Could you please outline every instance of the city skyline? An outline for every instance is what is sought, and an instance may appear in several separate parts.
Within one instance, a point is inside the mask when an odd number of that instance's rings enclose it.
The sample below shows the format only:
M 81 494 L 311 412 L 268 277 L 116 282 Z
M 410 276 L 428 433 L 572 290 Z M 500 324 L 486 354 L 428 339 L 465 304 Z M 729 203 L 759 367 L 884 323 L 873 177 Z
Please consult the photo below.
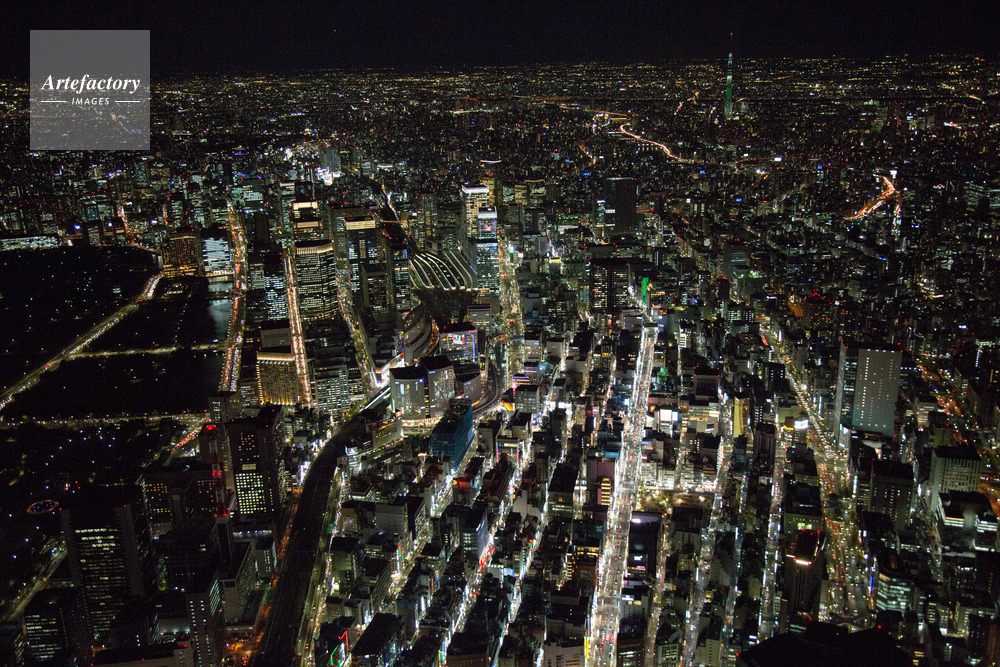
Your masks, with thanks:
M 260 667 L 553 667 L 741 667 L 1000 664 L 1000 243 L 1000 69 L 985 5 L 946 6 L 727 3 L 703 6 L 563 4 L 336 7 L 279 3 L 227 6 L 152 5 L 144 15 L 76 5 L 39 26 L 51 7 L 16 8 L 11 21 L 36 28 L 150 27 L 149 151 L 30 150 L 18 56 L 0 85 L 0 514 L 0 643 L 0 667 L 64 664 Z
M 283 73 L 316 69 L 388 68 L 403 71 L 546 63 L 607 62 L 623 64 L 665 60 L 724 59 L 731 50 L 737 59 L 764 57 L 874 57 L 887 55 L 996 54 L 997 43 L 991 29 L 999 14 L 995 4 L 982 0 L 958 4 L 939 1 L 903 4 L 852 2 L 845 3 L 749 2 L 714 0 L 695 4 L 646 1 L 625 4 L 592 2 L 484 3 L 473 7 L 457 2 L 394 5 L 298 3 L 257 1 L 241 4 L 240 12 L 226 6 L 191 2 L 168 3 L 143 2 L 127 13 L 104 4 L 39 2 L 10 7 L 5 38 L 10 47 L 0 75 L 20 77 L 27 73 L 28 29 L 149 29 L 154 25 L 151 62 L 153 77 L 195 73 Z

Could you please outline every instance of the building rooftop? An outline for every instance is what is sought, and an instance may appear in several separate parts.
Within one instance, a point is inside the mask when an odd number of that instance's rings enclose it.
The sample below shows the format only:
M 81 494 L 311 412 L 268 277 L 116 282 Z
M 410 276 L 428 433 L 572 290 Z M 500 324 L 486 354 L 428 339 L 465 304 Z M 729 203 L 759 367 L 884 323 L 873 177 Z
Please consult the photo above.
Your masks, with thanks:
M 366 656 L 377 655 L 385 650 L 386 645 L 392 641 L 399 628 L 399 618 L 393 614 L 385 613 L 378 613 L 373 618 L 351 650 L 351 655 L 357 658 Z

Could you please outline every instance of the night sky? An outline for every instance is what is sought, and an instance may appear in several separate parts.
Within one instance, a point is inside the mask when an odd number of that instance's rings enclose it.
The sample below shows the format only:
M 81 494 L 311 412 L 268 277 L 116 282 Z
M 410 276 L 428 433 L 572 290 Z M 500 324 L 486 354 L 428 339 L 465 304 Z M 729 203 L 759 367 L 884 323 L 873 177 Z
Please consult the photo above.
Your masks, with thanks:
M 0 64 L 1 75 L 25 77 L 28 71 L 29 29 L 151 29 L 153 75 L 193 72 L 245 72 L 332 68 L 385 67 L 414 70 L 430 67 L 590 61 L 633 62 L 675 58 L 724 58 L 729 49 L 731 30 L 736 56 L 872 56 L 896 54 L 972 53 L 993 56 L 1000 50 L 1000 3 L 995 1 L 925 2 L 850 2 L 802 0 L 795 2 L 684 2 L 677 0 L 622 2 L 534 2 L 511 3 L 473 2 L 198 2 L 116 3 L 70 2 L 10 3 L 4 7 L 4 26 L 0 27 L 6 57 Z

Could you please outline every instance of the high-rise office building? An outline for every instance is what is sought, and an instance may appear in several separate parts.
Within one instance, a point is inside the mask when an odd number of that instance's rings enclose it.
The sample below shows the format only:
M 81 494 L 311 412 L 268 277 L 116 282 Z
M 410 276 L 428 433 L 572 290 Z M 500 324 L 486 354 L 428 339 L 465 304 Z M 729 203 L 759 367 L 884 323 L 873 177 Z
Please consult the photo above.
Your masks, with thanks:
M 282 319 L 288 317 L 287 286 L 284 263 L 280 252 L 274 248 L 264 250 L 252 250 L 248 255 L 249 282 L 248 287 L 248 313 L 256 322 L 268 319 Z
M 413 240 L 417 250 L 433 250 L 436 246 L 437 237 L 438 219 L 436 196 L 432 194 L 423 194 L 420 199 L 421 207 L 416 216 L 410 219 L 407 228 Z
M 628 306 L 629 265 L 627 260 L 616 258 L 607 258 L 599 259 L 595 258 L 591 261 L 590 272 L 590 306 L 592 312 L 611 312 L 620 310 Z
M 146 598 L 155 588 L 157 570 L 143 492 L 139 485 L 130 484 L 125 486 L 96 486 L 80 491 L 62 506 L 60 518 L 67 545 L 70 569 L 74 583 L 84 593 L 89 620 L 95 633 L 107 636 L 113 622 L 130 598 Z
M 108 641 L 104 643 L 105 648 L 132 650 L 141 650 L 152 645 L 159 637 L 159 618 L 156 606 L 149 598 L 131 597 L 126 600 L 124 605 L 111 624 Z
M 325 323 L 313 323 L 309 328 L 305 342 L 307 355 L 311 372 L 312 395 L 318 408 L 336 420 L 349 408 L 351 401 L 350 380 L 352 372 L 358 372 L 355 350 L 346 321 L 339 317 Z
M 897 553 L 885 550 L 878 554 L 874 576 L 875 610 L 880 611 L 893 610 L 905 615 L 913 606 L 914 577 L 907 563 Z
M 199 458 L 203 464 L 210 466 L 212 478 L 212 490 L 216 501 L 214 510 L 211 515 L 217 524 L 219 531 L 222 557 L 229 560 L 234 550 L 231 527 L 232 511 L 235 504 L 235 482 L 227 430 L 222 425 L 237 415 L 227 415 L 217 423 L 206 424 L 199 434 Z
M 280 220 L 281 229 L 289 228 L 290 224 L 291 205 L 295 200 L 295 181 L 282 181 L 272 191 L 274 199 L 274 205 Z
M 779 632 L 802 631 L 810 621 L 818 618 L 822 583 L 825 570 L 824 547 L 824 534 L 816 530 L 800 530 L 792 534 L 786 547 L 782 573 L 781 598 L 779 621 Z
M 237 499 L 237 519 L 244 524 L 265 525 L 279 520 L 285 503 L 284 484 L 284 464 L 282 454 L 285 445 L 284 424 L 282 408 L 276 405 L 264 405 L 255 416 L 231 420 L 226 426 L 229 436 Z
M 261 251 L 251 248 L 247 253 L 247 293 L 246 297 L 247 313 L 248 322 L 257 322 L 267 318 L 267 312 L 263 260 Z
M 218 574 L 204 575 L 200 581 L 193 586 L 191 590 L 185 592 L 185 605 L 193 643 L 195 648 L 195 666 L 200 667 L 212 667 L 221 664 L 225 643 L 225 624 L 223 603 Z
M 205 208 L 207 209 L 208 217 L 208 223 L 214 226 L 227 227 L 230 221 L 230 209 L 229 202 L 224 198 L 213 198 L 210 202 L 206 202 Z
M 394 313 L 392 305 L 390 280 L 386 265 L 372 262 L 366 262 L 361 265 L 362 275 L 362 297 L 364 305 L 371 310 L 377 319 L 384 319 Z
M 478 329 L 488 331 L 494 326 L 493 310 L 490 303 L 485 303 L 481 304 L 471 304 L 467 307 L 466 314 L 466 319 Z
M 212 394 L 209 398 L 209 402 L 211 421 L 217 423 L 224 423 L 236 416 L 243 409 L 237 393 L 230 391 L 222 391 Z
M 289 219 L 296 240 L 320 240 L 329 238 L 328 222 L 326 217 L 320 215 L 318 201 L 297 201 L 290 204 Z
M 294 354 L 290 346 L 258 350 L 256 355 L 259 398 L 261 404 L 294 405 L 299 401 L 298 378 Z
M 640 581 L 654 581 L 662 533 L 662 516 L 656 512 L 643 512 L 637 511 L 632 513 L 631 523 L 628 540 L 627 575 L 629 579 Z
M 604 179 L 601 192 L 595 204 L 595 218 L 601 215 L 607 236 L 629 236 L 634 237 L 639 231 L 639 216 L 637 212 L 637 182 L 632 178 L 613 177 Z
M 389 263 L 393 307 L 402 317 L 412 308 L 411 285 L 409 271 L 409 252 L 406 241 L 406 236 L 401 225 L 393 222 L 386 222 L 383 227 L 386 239 L 387 249 L 387 256 Z
M 201 241 L 202 265 L 205 276 L 212 280 L 220 280 L 231 279 L 233 274 L 233 254 L 229 231 L 226 227 L 216 225 L 200 231 Z
M 339 177 L 341 173 L 342 164 L 340 154 L 336 147 L 330 146 L 325 146 L 320 151 L 319 169 L 326 171 L 331 179 Z
M 39 664 L 56 664 L 47 662 L 61 659 L 61 664 L 65 664 L 66 658 L 72 654 L 80 664 L 89 663 L 91 656 L 91 632 L 88 623 L 84 596 L 78 588 L 50 588 L 38 592 L 27 606 L 22 619 L 24 635 L 30 659 Z
M 265 247 L 271 243 L 270 223 L 266 213 L 260 209 L 250 209 L 251 204 L 247 201 L 247 208 L 244 214 L 244 226 L 246 237 L 248 247 Z M 257 193 L 245 193 L 245 195 L 252 194 L 256 196 L 261 196 Z
M 203 516 L 189 518 L 177 527 L 160 537 L 160 548 L 163 554 L 168 588 L 183 591 L 192 589 L 205 573 L 214 574 L 221 564 L 221 552 L 218 528 L 212 518 Z
M 167 574 L 167 589 L 183 593 L 196 654 L 196 664 L 200 667 L 211 667 L 219 663 L 224 642 L 225 626 L 219 580 L 219 570 L 222 560 L 218 527 L 211 517 L 195 517 L 188 520 L 161 538 L 162 548 Z
M 895 347 L 845 341 L 841 342 L 834 411 L 839 442 L 845 447 L 852 430 L 872 432 L 892 437 L 894 431 L 902 355 L 901 350 Z
M 593 211 L 593 225 L 596 238 L 599 241 L 605 241 L 612 235 L 612 231 L 609 230 L 607 212 L 607 203 L 601 194 L 594 200 Z
M 468 237 L 475 238 L 479 236 L 478 220 L 479 210 L 488 205 L 489 189 L 486 185 L 462 185 L 460 191 L 462 206 L 462 222 L 463 234 Z
M 497 235 L 498 216 L 496 207 L 484 207 L 479 209 L 476 218 L 477 238 L 490 238 L 495 239 Z
M 330 208 L 338 266 L 342 270 L 346 270 L 352 292 L 356 294 L 360 289 L 361 273 L 361 264 L 367 261 L 385 261 L 384 253 L 380 255 L 380 247 L 384 244 L 382 235 L 378 228 L 378 219 L 372 212 L 360 207 Z
M 241 405 L 246 406 L 255 406 L 260 405 L 260 391 L 257 370 L 257 354 L 260 341 L 259 330 L 254 330 L 247 329 L 244 334 L 244 339 L 241 347 L 239 375 L 236 389 Z
M 432 431 L 429 443 L 429 450 L 432 455 L 441 458 L 450 458 L 453 470 L 458 470 L 475 437 L 473 426 L 471 402 L 465 399 L 451 400 L 449 408 L 441 420 Z
M 503 184 L 500 176 L 501 158 L 485 159 L 480 160 L 483 176 L 483 181 L 489 190 L 488 201 L 489 205 L 495 207 L 503 205 Z
M 260 349 L 265 350 L 276 348 L 286 348 L 292 344 L 292 333 L 291 324 L 288 319 L 282 319 L 278 320 L 268 320 L 261 323 L 259 330 Z
M 190 276 L 203 275 L 203 257 L 200 236 L 199 232 L 192 227 L 185 227 L 173 231 L 162 245 L 161 250 L 164 272 L 165 277 Z
M 392 664 L 400 652 L 400 622 L 397 615 L 386 613 L 377 613 L 373 618 L 351 649 L 351 664 L 357 667 L 381 667 Z
M 348 212 L 355 209 L 337 208 L 333 202 L 329 202 L 325 209 L 325 211 L 329 218 L 329 226 L 334 244 L 338 263 L 338 268 L 342 271 L 346 271 L 348 266 L 348 244 L 345 216 L 349 214 Z
M 437 207 L 438 214 L 436 235 L 440 250 L 458 250 L 468 257 L 468 237 L 464 230 L 464 211 L 460 203 L 438 202 Z
M 340 414 L 350 406 L 349 375 L 350 360 L 345 356 L 326 356 L 320 359 L 311 360 L 312 373 L 311 377 L 313 397 L 319 410 L 338 419 Z
M 158 537 L 183 521 L 186 517 L 194 515 L 213 516 L 225 516 L 230 495 L 227 490 L 225 473 L 220 466 L 188 457 L 162 458 L 143 470 L 141 482 L 144 491 L 146 512 L 150 522 L 150 529 L 154 537 Z M 199 437 L 204 442 L 203 436 L 210 423 Z
M 976 449 L 970 446 L 955 446 L 953 447 L 937 447 L 932 449 L 929 479 L 929 484 L 931 492 L 930 511 L 936 511 L 941 494 L 953 491 L 978 492 L 986 468 L 984 460 Z
M 133 164 L 133 176 L 135 184 L 138 188 L 145 188 L 149 186 L 150 179 L 148 158 L 144 157 Z
M 470 243 L 473 250 L 476 279 L 476 287 L 481 291 L 495 294 L 499 289 L 500 282 L 499 267 L 499 250 L 496 238 L 481 237 Z
M 916 487 L 912 464 L 880 459 L 872 461 L 869 509 L 889 515 L 892 519 L 897 531 L 903 529 L 909 522 Z
M 338 309 L 337 266 L 334 245 L 330 239 L 299 241 L 295 243 L 295 268 L 299 313 L 303 322 L 332 318 Z

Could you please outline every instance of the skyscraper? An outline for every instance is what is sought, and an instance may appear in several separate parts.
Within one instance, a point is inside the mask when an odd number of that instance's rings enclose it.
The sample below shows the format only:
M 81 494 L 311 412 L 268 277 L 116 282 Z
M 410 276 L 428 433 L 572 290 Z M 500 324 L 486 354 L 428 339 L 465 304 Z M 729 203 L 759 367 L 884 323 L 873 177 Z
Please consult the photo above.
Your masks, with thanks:
M 227 491 L 225 473 L 222 468 L 206 461 L 200 461 L 187 457 L 172 458 L 162 457 L 159 461 L 147 467 L 142 474 L 142 482 L 145 498 L 146 513 L 149 518 L 151 532 L 155 538 L 170 529 L 191 515 L 214 516 L 225 516 L 227 509 L 227 500 L 230 495 Z M 202 434 L 215 425 L 209 424 Z
M 824 546 L 825 539 L 822 532 L 814 530 L 799 530 L 791 536 L 785 552 L 782 574 L 779 632 L 802 631 L 809 621 L 817 619 L 818 615 L 822 582 L 825 569 Z
M 203 257 L 200 236 L 199 232 L 192 227 L 186 227 L 175 230 L 164 242 L 161 249 L 165 277 L 169 277 L 201 275 L 203 271 Z
M 296 240 L 322 240 L 330 236 L 328 228 L 328 219 L 320 215 L 317 201 L 298 201 L 291 204 L 290 221 Z
M 950 446 L 932 448 L 929 481 L 931 496 L 929 506 L 932 511 L 936 511 L 941 494 L 954 491 L 975 492 L 979 489 L 986 467 L 982 456 L 973 446 Z
M 860 343 L 846 341 L 841 343 L 834 411 L 835 419 L 839 420 L 837 424 L 838 440 L 845 447 L 852 429 L 877 433 L 887 436 L 893 436 L 902 357 L 902 351 L 892 346 Z
M 67 545 L 73 583 L 84 592 L 88 615 L 95 634 L 104 635 L 108 633 L 114 620 L 130 598 L 146 598 L 154 589 L 157 569 L 151 543 L 150 528 L 141 487 L 135 484 L 122 486 L 96 486 L 81 491 L 62 507 L 60 518 Z
M 914 576 L 906 562 L 901 558 L 899 554 L 892 551 L 886 550 L 878 554 L 876 561 L 876 576 L 872 576 L 875 584 L 875 608 L 876 612 L 890 610 L 905 614 L 913 606 Z
M 204 426 L 198 436 L 200 459 L 205 463 L 212 466 L 213 477 L 218 477 L 218 483 L 216 491 L 217 497 L 221 495 L 220 500 L 223 508 L 227 502 L 227 492 L 235 492 L 232 468 L 232 461 L 227 431 L 216 423 L 211 423 Z M 221 415 L 220 424 L 229 421 L 230 414 Z
M 499 264 L 499 250 L 496 238 L 480 237 L 472 243 L 474 266 L 476 274 L 476 286 L 481 291 L 494 294 L 498 291 L 500 283 Z
M 364 305 L 372 310 L 376 320 L 384 320 L 395 314 L 393 310 L 392 297 L 389 274 L 384 264 L 373 262 L 366 262 L 361 265 L 361 278 L 362 298 Z
M 422 194 L 421 199 L 421 207 L 416 217 L 411 219 L 407 226 L 418 250 L 429 250 L 433 249 L 437 236 L 438 214 L 435 194 Z
M 481 207 L 476 214 L 474 221 L 475 227 L 469 242 L 471 259 L 476 273 L 477 288 L 483 291 L 494 293 L 499 289 L 499 251 L 497 239 L 497 210 L 492 207 Z
M 908 524 L 915 491 L 915 484 L 912 464 L 886 460 L 876 460 L 872 462 L 871 487 L 869 509 L 889 515 L 892 519 L 897 530 L 901 530 Z
M 602 190 L 602 196 L 598 201 L 598 207 L 603 202 L 604 223 L 613 236 L 635 236 L 639 230 L 639 217 L 637 211 L 637 182 L 632 178 L 613 177 L 604 179 Z
M 328 322 L 311 325 L 306 347 L 310 368 L 310 379 L 312 386 L 312 394 L 318 408 L 338 420 L 342 412 L 350 406 L 351 399 L 350 382 L 351 375 L 358 372 L 355 349 L 346 321 L 341 316 Z
M 272 249 L 258 251 L 251 251 L 248 264 L 250 279 L 248 299 L 248 308 L 259 315 L 259 320 L 288 318 L 287 289 L 284 264 L 279 251 Z
M 244 524 L 267 525 L 279 519 L 285 502 L 284 487 L 284 465 L 282 455 L 284 447 L 284 424 L 281 407 L 274 405 L 266 405 L 258 411 L 257 416 L 232 420 L 226 425 L 229 436 L 237 499 L 237 519 Z
M 248 202 L 248 208 L 244 215 L 244 227 L 246 234 L 248 247 L 263 247 L 268 245 L 271 241 L 270 224 L 267 215 L 263 210 L 257 209 L 249 209 L 250 203 Z M 256 193 L 245 193 L 245 196 L 249 194 L 260 196 Z
M 218 573 L 221 562 L 220 539 L 216 523 L 209 517 L 193 517 L 161 538 L 167 574 L 167 589 L 183 592 L 199 667 L 210 667 L 219 663 L 224 642 L 224 621 Z
M 616 258 L 592 259 L 590 270 L 590 301 L 591 311 L 606 312 L 620 310 L 628 304 L 629 266 L 627 260 Z
M 232 279 L 233 269 L 233 254 L 229 231 L 225 226 L 216 225 L 200 231 L 201 241 L 202 265 L 205 276 L 212 280 L 221 280 Z
M 468 237 L 463 233 L 464 215 L 461 207 L 458 203 L 446 202 L 437 202 L 437 227 L 435 232 L 439 250 L 452 250 L 457 249 L 468 256 Z
M 320 169 L 326 171 L 330 181 L 327 185 L 332 184 L 332 179 L 340 176 L 342 164 L 339 152 L 335 147 L 330 146 L 326 146 L 320 150 Z
M 256 356 L 259 393 L 260 404 L 294 405 L 299 401 L 298 380 L 294 354 L 290 346 L 258 350 Z
M 368 263 L 385 264 L 384 238 L 375 225 L 374 219 L 358 221 L 362 225 L 366 225 L 370 222 L 371 226 L 348 227 L 348 258 L 350 286 L 353 294 L 357 295 L 361 289 L 361 284 L 363 280 L 362 271 L 362 266 Z
M 476 234 L 477 238 L 496 238 L 497 234 L 498 215 L 495 207 L 481 207 L 477 213 L 476 218 Z
M 216 423 L 224 423 L 238 414 L 243 409 L 239 401 L 239 397 L 235 392 L 229 391 L 221 391 L 214 394 L 209 397 L 210 413 L 212 421 Z
M 462 220 L 465 237 L 478 238 L 479 234 L 478 225 L 478 217 L 480 208 L 488 206 L 489 188 L 484 185 L 462 185 L 460 190 L 462 203 Z
M 192 517 L 160 538 L 160 547 L 164 556 L 168 587 L 180 590 L 188 590 L 206 572 L 213 572 L 220 566 L 221 558 L 218 529 L 210 517 Z
M 459 468 L 475 437 L 472 420 L 472 406 L 470 401 L 463 399 L 451 401 L 448 410 L 432 431 L 429 442 L 429 451 L 433 456 L 450 459 L 453 471 Z
M 501 206 L 503 203 L 503 187 L 500 175 L 500 168 L 502 161 L 499 157 L 495 159 L 484 159 L 480 160 L 483 174 L 483 180 L 489 191 L 488 201 L 490 206 Z
M 305 322 L 332 318 L 336 312 L 338 305 L 337 272 L 336 257 L 333 243 L 330 239 L 299 241 L 295 243 L 295 269 L 300 318 Z
M 391 270 L 392 301 L 394 309 L 403 317 L 412 308 L 411 285 L 409 271 L 409 251 L 407 247 L 405 232 L 399 223 L 391 222 L 385 222 L 383 228 L 386 239 L 387 253 Z
M 89 661 L 91 657 L 91 633 L 87 621 L 86 607 L 82 593 L 77 588 L 49 588 L 41 591 L 33 597 L 25 610 L 23 618 L 24 633 L 30 658 L 40 664 L 71 654 L 80 662 Z

